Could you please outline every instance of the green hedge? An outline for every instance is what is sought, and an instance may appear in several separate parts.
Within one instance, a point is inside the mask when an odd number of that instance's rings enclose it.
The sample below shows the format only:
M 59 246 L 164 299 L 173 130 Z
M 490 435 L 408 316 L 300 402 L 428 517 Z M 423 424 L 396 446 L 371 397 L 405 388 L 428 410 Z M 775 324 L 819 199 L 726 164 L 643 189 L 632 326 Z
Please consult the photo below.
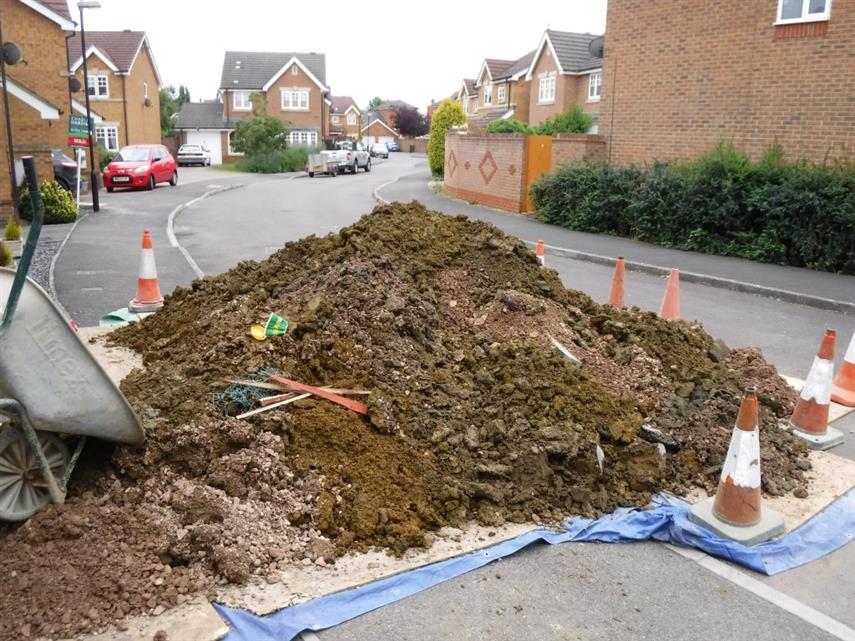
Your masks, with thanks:
M 726 146 L 722 146 L 695 162 L 656 163 L 648 167 L 615 167 L 600 163 L 579 163 L 562 166 L 531 186 L 532 199 L 542 220 L 577 230 L 635 238 L 670 247 L 855 275 L 855 163 L 828 165 L 783 162 L 779 149 L 770 151 L 758 163 Z
M 304 170 L 307 164 L 309 153 L 316 153 L 316 149 L 302 146 L 292 146 L 283 151 L 275 151 L 259 153 L 252 155 L 247 155 L 236 163 L 237 169 L 241 171 L 255 173 L 276 173 L 300 171 Z

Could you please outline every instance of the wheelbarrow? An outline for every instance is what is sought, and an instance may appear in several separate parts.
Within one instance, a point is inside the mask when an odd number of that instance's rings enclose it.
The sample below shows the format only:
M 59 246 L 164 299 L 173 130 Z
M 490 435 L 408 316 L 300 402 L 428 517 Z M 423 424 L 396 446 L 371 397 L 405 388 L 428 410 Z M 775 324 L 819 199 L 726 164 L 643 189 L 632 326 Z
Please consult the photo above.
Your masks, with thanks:
M 43 223 L 43 210 L 32 158 L 24 158 L 24 165 L 33 205 L 33 221 L 17 271 L 0 268 L 0 309 L 4 310 L 0 327 L 0 414 L 4 419 L 0 424 L 0 520 L 21 522 L 49 503 L 62 504 L 65 500 L 68 481 L 88 436 L 125 444 L 141 444 L 145 437 L 138 419 L 125 398 L 93 357 L 49 296 L 38 284 L 26 277 Z M 75 449 L 68 451 L 72 441 Z

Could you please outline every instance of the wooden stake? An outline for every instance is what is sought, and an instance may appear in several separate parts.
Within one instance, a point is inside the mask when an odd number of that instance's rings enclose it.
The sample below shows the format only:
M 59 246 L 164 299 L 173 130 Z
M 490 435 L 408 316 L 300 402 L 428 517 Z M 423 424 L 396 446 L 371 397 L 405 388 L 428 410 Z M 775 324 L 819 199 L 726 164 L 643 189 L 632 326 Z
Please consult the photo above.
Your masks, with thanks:
M 308 398 L 313 395 L 306 393 L 280 402 L 275 404 L 259 408 L 239 415 L 235 418 L 242 419 L 247 418 L 254 415 L 271 410 L 281 407 L 294 402 Z

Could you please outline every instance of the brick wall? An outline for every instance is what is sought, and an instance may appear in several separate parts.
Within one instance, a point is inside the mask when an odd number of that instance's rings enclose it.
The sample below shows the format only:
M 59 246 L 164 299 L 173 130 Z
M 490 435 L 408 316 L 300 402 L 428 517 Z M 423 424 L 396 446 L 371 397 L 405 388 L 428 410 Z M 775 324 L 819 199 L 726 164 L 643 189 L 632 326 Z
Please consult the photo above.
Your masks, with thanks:
M 144 46 L 140 52 L 130 72 L 125 81 L 125 92 L 127 103 L 127 134 L 128 144 L 155 144 L 161 141 L 160 118 L 159 91 L 157 80 L 148 48 Z M 144 86 L 143 82 L 147 84 L 148 90 L 149 106 L 145 106 Z
M 603 99 L 600 105 L 600 133 L 608 137 L 610 161 L 620 163 L 698 157 L 720 141 L 729 141 L 756 159 L 773 143 L 781 144 L 788 159 L 853 158 L 855 148 L 855 1 L 838 0 L 832 3 L 830 19 L 826 24 L 775 26 L 778 0 L 726 0 L 712 4 L 703 0 L 685 0 L 677 9 L 671 0 L 609 0 L 605 48 Z
M 413 138 L 403 137 L 398 141 L 402 152 L 410 152 L 412 147 L 414 147 L 413 152 L 416 153 L 427 153 L 428 138 Z
M 553 169 L 563 164 L 584 161 L 605 161 L 607 156 L 606 140 L 603 136 L 582 134 L 559 134 L 553 137 L 552 146 L 551 164 Z
M 526 137 L 521 135 L 504 135 L 480 136 L 448 134 L 446 138 L 444 187 L 452 196 L 497 208 L 518 212 L 523 209 L 523 184 L 525 169 L 525 159 Z
M 39 113 L 13 96 L 9 96 L 14 144 L 13 152 L 16 158 L 31 154 L 36 159 L 39 178 L 43 180 L 53 178 L 50 150 L 56 148 L 70 154 L 66 141 L 68 115 L 70 107 L 67 79 L 63 75 L 67 67 L 64 33 L 59 26 L 16 0 L 0 0 L 0 11 L 3 21 L 3 36 L 5 41 L 17 43 L 27 63 L 7 67 L 7 74 L 11 80 L 23 85 L 62 111 L 58 120 L 42 120 Z M 2 101 L 0 101 L 0 224 L 11 210 L 11 186 L 8 157 L 7 135 Z

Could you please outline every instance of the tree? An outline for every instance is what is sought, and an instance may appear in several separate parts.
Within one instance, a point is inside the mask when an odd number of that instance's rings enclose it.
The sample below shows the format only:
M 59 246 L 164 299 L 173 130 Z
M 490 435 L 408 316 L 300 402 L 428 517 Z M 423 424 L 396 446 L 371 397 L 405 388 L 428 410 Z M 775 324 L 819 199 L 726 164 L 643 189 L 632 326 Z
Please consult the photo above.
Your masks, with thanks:
M 236 125 L 233 137 L 232 147 L 237 151 L 251 156 L 285 150 L 287 146 L 287 140 L 288 128 L 284 122 L 275 117 L 267 115 L 261 115 L 251 119 L 241 120 Z
M 434 175 L 442 175 L 444 170 L 444 162 L 445 138 L 447 131 L 453 127 L 462 125 L 467 122 L 467 117 L 460 103 L 447 98 L 442 101 L 433 114 L 430 129 L 430 136 L 428 144 L 428 157 L 431 170 Z
M 189 90 L 186 86 L 180 84 L 177 96 L 177 100 L 180 105 L 182 105 L 191 101 Z
M 370 100 L 367 106 L 366 111 L 374 111 L 385 101 L 378 96 L 376 96 Z
M 170 85 L 159 90 L 161 136 L 164 138 L 174 135 L 174 127 L 176 115 L 183 104 L 190 102 L 190 94 L 188 89 L 184 85 L 180 85 L 177 93 L 174 87 Z
M 413 107 L 401 106 L 394 110 L 394 117 L 397 129 L 403 136 L 412 137 L 422 136 L 428 132 L 429 126 L 426 117 Z

